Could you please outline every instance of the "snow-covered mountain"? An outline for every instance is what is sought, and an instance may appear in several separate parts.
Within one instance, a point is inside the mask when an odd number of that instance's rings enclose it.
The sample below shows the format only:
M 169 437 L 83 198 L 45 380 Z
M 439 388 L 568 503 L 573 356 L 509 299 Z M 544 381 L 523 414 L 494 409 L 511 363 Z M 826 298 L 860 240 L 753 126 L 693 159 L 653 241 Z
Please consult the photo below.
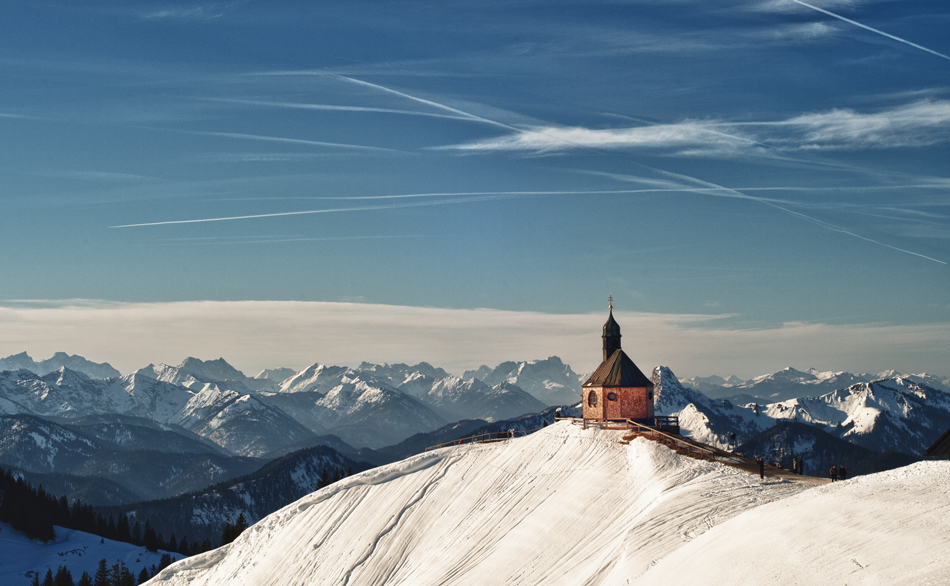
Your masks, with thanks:
M 802 371 L 788 367 L 780 371 L 755 377 L 746 382 L 732 375 L 726 379 L 715 375 L 707 377 L 695 377 L 679 380 L 683 385 L 703 393 L 712 398 L 725 398 L 742 402 L 777 402 L 800 397 L 820 395 L 860 383 L 899 377 L 916 381 L 935 389 L 950 393 L 950 380 L 946 377 L 933 376 L 925 373 L 916 375 L 902 375 L 893 370 L 885 371 L 876 375 L 868 373 L 855 374 L 842 371 L 822 371 L 812 368 Z
M 107 363 L 95 363 L 77 355 L 69 355 L 63 352 L 57 352 L 50 358 L 36 362 L 25 352 L 9 356 L 0 360 L 0 371 L 9 370 L 27 370 L 39 375 L 44 375 L 57 370 L 65 366 L 72 371 L 81 372 L 91 378 L 104 379 L 122 376 L 120 372 Z
M 394 387 L 400 388 L 405 381 L 411 377 L 421 375 L 433 380 L 446 378 L 451 375 L 441 368 L 434 367 L 426 362 L 421 362 L 413 366 L 399 363 L 390 365 L 385 363 L 379 365 L 363 362 L 355 370 L 361 372 L 367 373 L 387 381 Z
M 344 367 L 315 364 L 284 380 L 277 392 L 259 394 L 261 399 L 283 410 L 317 434 L 334 434 L 350 445 L 373 448 L 394 444 L 416 433 L 430 431 L 444 425 L 446 421 L 418 399 L 392 385 L 390 375 L 402 380 L 399 368 L 385 367 L 381 377 L 364 363 L 364 370 L 355 370 Z M 429 373 L 442 373 L 428 366 Z
M 150 519 L 156 531 L 169 535 L 186 535 L 191 541 L 208 537 L 216 540 L 226 522 L 233 522 L 241 513 L 250 524 L 296 500 L 351 473 L 364 471 L 370 467 L 367 463 L 351 460 L 325 445 L 298 451 L 275 460 L 244 476 L 216 484 L 191 493 L 164 500 L 140 503 L 109 509 L 110 513 L 125 513 L 131 516 Z
M 654 407 L 656 416 L 678 415 L 682 433 L 707 444 L 725 448 L 730 445 L 730 437 L 734 432 L 740 442 L 762 431 L 748 409 L 738 408 L 727 401 L 709 398 L 704 394 L 683 386 L 669 368 L 664 366 L 657 366 L 653 371 L 651 379 L 654 384 Z
M 950 479 L 950 462 L 927 462 L 910 468 L 810 489 L 807 484 L 758 478 L 717 463 L 691 459 L 642 437 L 625 446 L 619 442 L 621 432 L 585 429 L 563 421 L 527 437 L 494 444 L 455 446 L 424 454 L 350 477 L 309 495 L 258 522 L 228 546 L 173 564 L 155 579 L 167 586 L 332 584 L 447 585 L 505 583 L 526 585 L 623 584 L 685 584 L 697 581 L 734 585 L 785 584 L 792 575 L 798 584 L 855 583 L 890 583 L 907 575 L 922 583 L 939 583 L 950 574 L 950 562 L 942 553 L 950 544 L 950 505 L 943 494 Z
M 213 483 L 245 474 L 260 467 L 261 462 L 252 459 L 229 456 L 196 440 L 169 430 L 157 429 L 146 422 L 109 422 L 102 418 L 97 422 L 78 425 L 61 424 L 34 416 L 21 414 L 0 416 L 0 465 L 17 469 L 32 475 L 59 475 L 49 480 L 65 489 L 61 492 L 73 499 L 87 494 L 89 478 L 97 478 L 120 487 L 120 492 L 107 485 L 99 487 L 111 494 L 110 502 L 124 502 L 167 497 L 205 487 Z M 92 500 L 101 501 L 95 494 Z
M 65 472 L 78 462 L 87 461 L 104 448 L 102 443 L 50 421 L 29 415 L 16 415 L 12 416 L 0 416 L 0 463 L 6 466 L 37 472 Z
M 894 450 L 921 454 L 950 426 L 950 394 L 930 388 L 920 383 L 899 377 L 857 384 L 814 398 L 793 399 L 764 406 L 764 415 L 775 420 L 797 420 L 819 426 L 837 436 L 875 451 L 887 451 Z
M 324 395 L 341 381 L 344 376 L 351 371 L 346 367 L 325 365 L 316 363 L 309 367 L 287 378 L 280 383 L 278 392 L 282 394 L 291 394 L 314 391 Z
M 813 425 L 791 421 L 780 422 L 739 445 L 738 451 L 748 457 L 755 458 L 760 457 L 770 463 L 777 463 L 786 469 L 792 469 L 795 458 L 801 458 L 805 474 L 826 477 L 832 465 L 846 467 L 849 477 L 894 469 L 920 461 L 921 457 L 899 452 L 876 452 L 836 437 Z
M 818 396 L 793 399 L 771 403 L 751 403 L 735 405 L 728 401 L 713 399 L 683 386 L 667 367 L 660 366 L 654 370 L 655 406 L 658 415 L 678 415 L 682 429 L 701 441 L 722 447 L 727 447 L 730 434 L 736 433 L 738 444 L 782 421 L 790 420 L 812 424 L 834 436 L 877 452 L 896 450 L 919 455 L 950 426 L 950 394 L 900 376 L 867 383 L 859 383 Z M 788 372 L 790 378 L 798 376 Z
M 97 381 L 63 367 L 42 377 L 25 370 L 0 372 L 0 413 L 14 414 L 23 413 L 49 417 L 75 418 L 92 415 L 118 414 L 139 417 L 161 423 L 181 426 L 210 440 L 234 454 L 252 456 L 263 454 L 300 441 L 311 434 L 305 427 L 278 409 L 253 396 L 228 389 L 221 389 L 217 384 L 193 382 L 194 389 L 151 377 L 141 371 L 119 378 Z
M 396 443 L 417 432 L 434 430 L 447 422 L 414 398 L 379 380 L 361 373 L 343 375 L 339 383 L 318 400 L 310 411 L 315 420 L 326 432 L 335 434 L 351 445 L 375 448 Z
M 580 397 L 582 378 L 555 355 L 544 360 L 536 360 L 517 362 L 503 362 L 493 369 L 483 365 L 479 369 L 467 371 L 462 375 L 462 379 L 478 378 L 490 386 L 505 382 L 516 385 L 547 405 L 552 406 L 569 405 L 577 403 Z
M 266 379 L 272 382 L 279 383 L 288 378 L 296 374 L 297 371 L 290 368 L 280 367 L 281 368 L 265 369 L 256 375 L 253 379 L 261 380 Z
M 447 421 L 456 421 L 464 419 L 482 419 L 489 422 L 511 418 L 530 413 L 536 413 L 544 410 L 547 406 L 514 384 L 505 381 L 492 386 L 474 378 L 466 380 L 458 377 L 447 377 L 433 382 L 429 391 L 419 397 L 421 402 L 432 409 Z

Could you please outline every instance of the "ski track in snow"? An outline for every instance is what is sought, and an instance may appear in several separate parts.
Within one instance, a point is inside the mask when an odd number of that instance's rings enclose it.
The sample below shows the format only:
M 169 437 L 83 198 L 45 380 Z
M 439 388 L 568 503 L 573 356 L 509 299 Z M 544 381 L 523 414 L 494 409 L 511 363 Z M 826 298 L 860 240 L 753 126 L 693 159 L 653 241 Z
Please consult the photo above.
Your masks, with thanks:
M 155 579 L 155 584 L 200 586 L 205 584 L 292 585 L 301 584 L 418 585 L 547 584 L 619 584 L 648 572 L 657 561 L 744 510 L 802 492 L 804 485 L 763 480 L 721 465 L 684 458 L 662 446 L 640 439 L 627 446 L 618 443 L 621 433 L 575 427 L 562 422 L 530 436 L 504 442 L 448 447 L 357 475 L 312 494 L 262 520 L 227 547 L 178 563 Z

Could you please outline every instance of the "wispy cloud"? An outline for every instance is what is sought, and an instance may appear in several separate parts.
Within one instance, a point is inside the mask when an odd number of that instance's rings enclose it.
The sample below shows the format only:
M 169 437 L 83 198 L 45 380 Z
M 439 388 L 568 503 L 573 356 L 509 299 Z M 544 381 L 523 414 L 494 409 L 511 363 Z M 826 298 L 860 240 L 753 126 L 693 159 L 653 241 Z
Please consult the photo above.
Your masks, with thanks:
M 526 360 L 558 356 L 580 373 L 595 368 L 604 313 L 558 314 L 490 309 L 460 309 L 355 303 L 285 301 L 197 301 L 166 303 L 121 303 L 95 300 L 0 302 L 0 356 L 26 351 L 39 357 L 63 350 L 99 361 L 107 361 L 127 373 L 154 361 L 176 364 L 189 355 L 208 359 L 222 356 L 251 376 L 263 368 L 286 366 L 302 369 L 315 362 L 353 366 L 362 361 L 416 363 L 423 360 L 457 373 L 483 364 L 494 365 L 506 360 Z M 729 327 L 727 315 L 641 313 L 614 310 L 620 324 L 631 331 L 651 332 L 649 345 L 632 344 L 628 351 L 645 370 L 657 364 L 669 365 L 677 375 L 737 374 L 745 378 L 793 365 L 876 372 L 889 368 L 913 372 L 945 368 L 950 325 L 941 323 L 914 325 L 794 323 L 751 329 Z
M 135 13 L 138 17 L 148 20 L 173 20 L 194 21 L 215 20 L 223 17 L 228 10 L 245 2 L 236 1 L 234 2 L 214 2 L 201 4 L 175 5 L 168 4 L 161 6 L 154 6 L 147 10 L 139 11 Z
M 468 143 L 434 148 L 466 152 L 511 151 L 546 153 L 583 149 L 619 150 L 634 149 L 672 150 L 685 154 L 725 156 L 745 155 L 766 150 L 849 149 L 916 147 L 931 145 L 950 140 L 950 100 L 920 100 L 912 103 L 876 112 L 857 112 L 851 109 L 841 109 L 805 114 L 781 121 L 743 122 L 686 120 L 678 123 L 599 129 L 557 126 L 540 126 L 519 130 L 515 133 Z
M 882 148 L 929 145 L 950 140 L 950 100 L 923 100 L 880 112 L 860 113 L 850 109 L 841 109 L 798 116 L 781 123 L 799 129 L 804 133 L 799 137 L 793 137 L 789 140 L 801 148 Z
M 628 128 L 596 129 L 558 126 L 536 127 L 519 131 L 513 134 L 465 144 L 434 148 L 464 151 L 529 151 L 541 153 L 577 149 L 626 149 L 637 148 L 660 149 L 680 149 L 700 146 L 720 152 L 734 152 L 754 144 L 755 140 L 741 135 L 724 132 L 721 124 L 696 121 L 685 121 L 680 123 L 643 126 Z

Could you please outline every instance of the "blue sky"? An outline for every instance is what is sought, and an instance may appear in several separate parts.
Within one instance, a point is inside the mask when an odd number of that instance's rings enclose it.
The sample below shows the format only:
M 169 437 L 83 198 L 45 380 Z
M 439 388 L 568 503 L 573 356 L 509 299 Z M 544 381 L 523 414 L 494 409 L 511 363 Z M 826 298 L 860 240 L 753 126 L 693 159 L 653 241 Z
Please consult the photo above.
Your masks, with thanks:
M 182 302 L 289 301 L 374 307 L 502 311 L 511 315 L 590 316 L 594 363 L 608 294 L 630 315 L 625 349 L 673 367 L 678 374 L 759 374 L 772 362 L 833 369 L 945 372 L 950 352 L 925 332 L 950 332 L 950 164 L 950 6 L 934 1 L 771 0 L 644 2 L 348 2 L 96 3 L 3 2 L 0 37 L 0 303 L 9 316 L 0 351 L 87 351 L 38 334 L 17 308 L 77 306 L 96 309 L 112 303 L 159 308 Z M 689 324 L 682 337 L 699 339 L 713 331 L 738 336 L 815 325 L 815 336 L 791 357 L 764 338 L 757 348 L 710 365 L 701 358 L 713 350 L 645 325 Z M 427 360 L 462 366 L 492 361 L 495 352 L 377 349 L 370 334 L 339 360 Z M 109 342 L 94 359 L 133 363 L 154 360 L 143 345 L 139 355 L 117 358 L 129 344 L 89 319 L 70 328 Z M 860 332 L 847 352 L 820 343 L 828 328 Z M 332 348 L 316 346 L 286 362 L 322 361 Z M 276 340 L 256 354 L 279 361 L 282 345 Z M 670 340 L 665 355 L 653 356 L 651 338 Z M 251 357 L 244 368 L 278 366 Z M 508 359 L 541 357 L 512 348 Z M 182 339 L 178 361 L 191 351 Z M 870 337 L 877 349 L 859 352 Z

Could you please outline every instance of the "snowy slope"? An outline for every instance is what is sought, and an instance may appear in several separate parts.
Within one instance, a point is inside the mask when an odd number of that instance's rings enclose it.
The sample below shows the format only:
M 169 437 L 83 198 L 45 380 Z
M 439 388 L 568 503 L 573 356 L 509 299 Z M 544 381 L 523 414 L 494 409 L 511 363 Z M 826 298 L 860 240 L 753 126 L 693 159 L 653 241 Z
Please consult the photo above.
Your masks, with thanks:
M 787 499 L 755 508 L 716 527 L 662 559 L 641 579 L 630 583 L 648 585 L 690 584 L 700 575 L 704 584 L 730 586 L 765 586 L 845 584 L 851 586 L 905 584 L 950 584 L 950 563 L 946 555 L 950 540 L 950 502 L 946 497 L 950 479 L 950 462 L 920 462 L 907 467 L 819 487 Z
M 48 544 L 27 539 L 8 525 L 0 523 L 0 584 L 7 586 L 27 586 L 30 582 L 27 572 L 39 572 L 41 582 L 48 568 L 54 573 L 61 564 L 69 569 L 74 581 L 78 581 L 84 571 L 94 577 L 99 560 L 106 558 L 109 567 L 121 560 L 136 576 L 145 567 L 158 566 L 163 552 L 149 553 L 145 548 L 101 538 L 84 532 L 55 527 L 56 539 Z M 181 558 L 180 554 L 171 554 L 176 558 Z
M 640 439 L 627 446 L 618 443 L 620 433 L 580 428 L 563 421 L 525 438 L 499 443 L 458 446 L 420 455 L 348 478 L 318 491 L 265 518 L 229 546 L 184 561 L 169 568 L 149 584 L 191 585 L 392 584 L 542 584 L 623 583 L 611 573 L 623 567 L 622 579 L 647 571 L 654 562 L 720 523 L 750 508 L 799 493 L 804 485 L 765 481 L 721 465 L 680 457 L 663 446 Z

